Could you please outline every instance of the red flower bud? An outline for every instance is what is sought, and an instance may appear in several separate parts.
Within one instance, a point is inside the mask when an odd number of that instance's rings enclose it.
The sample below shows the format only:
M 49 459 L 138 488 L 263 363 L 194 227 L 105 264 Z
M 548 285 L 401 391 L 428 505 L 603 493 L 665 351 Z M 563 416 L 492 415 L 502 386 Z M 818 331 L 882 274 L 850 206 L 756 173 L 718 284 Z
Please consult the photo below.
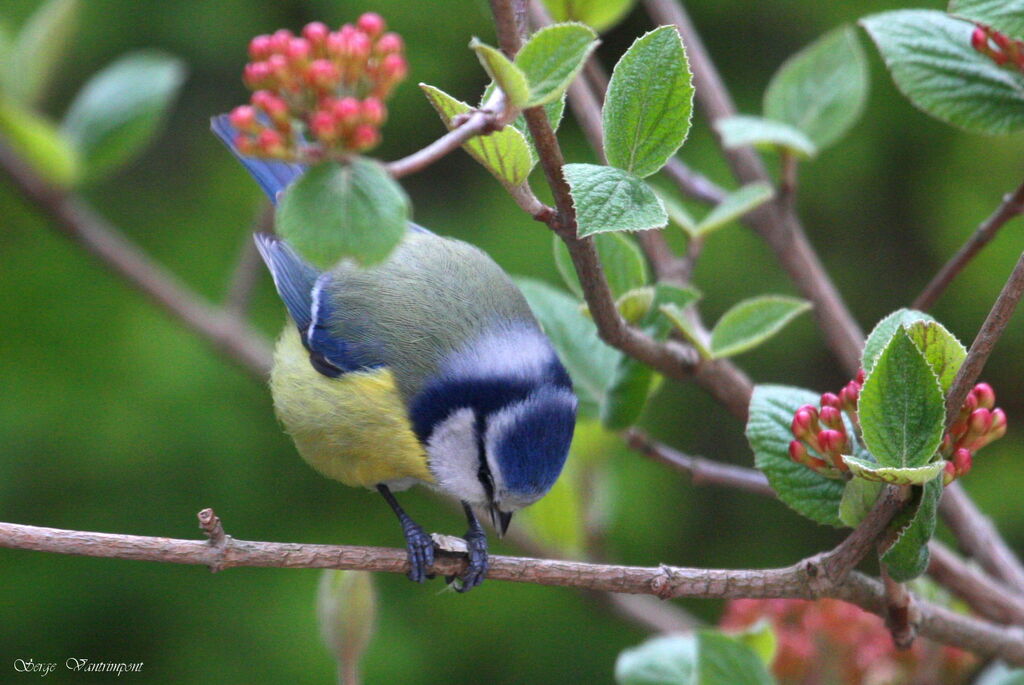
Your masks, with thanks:
M 831 407 L 840 408 L 840 400 L 838 396 L 832 393 L 823 393 L 820 399 L 820 403 L 822 407 Z
M 385 20 L 378 14 L 374 12 L 367 12 L 360 16 L 357 22 L 358 27 L 370 37 L 374 38 L 383 33 L 386 28 Z
M 955 467 L 952 461 L 947 461 L 944 467 L 943 476 L 943 485 L 947 486 L 955 480 L 957 476 Z
M 284 29 L 279 29 L 270 36 L 270 43 L 272 52 L 283 55 L 286 51 L 290 41 L 294 36 L 291 31 Z
M 305 64 L 310 58 L 312 54 L 312 46 L 310 42 L 304 38 L 294 38 L 289 41 L 286 53 L 287 60 L 293 64 Z
M 249 133 L 255 133 L 259 127 L 254 108 L 247 105 L 241 105 L 232 110 L 229 116 L 229 120 L 232 126 L 240 132 Z
M 265 60 L 272 52 L 272 41 L 270 36 L 266 35 L 259 35 L 251 39 L 248 48 L 248 54 L 252 60 Z
M 990 29 L 990 37 L 1001 50 L 1006 50 L 1010 48 L 1012 44 L 1012 40 L 1006 35 L 1000 32 L 996 31 Z
M 346 49 L 343 54 L 354 60 L 365 60 L 370 54 L 372 47 L 371 39 L 364 33 L 360 31 L 354 31 L 348 39 Z
M 964 476 L 971 469 L 973 461 L 972 453 L 968 449 L 960 448 L 955 451 L 952 458 L 952 462 L 954 466 L 957 477 Z
M 992 413 L 988 409 L 980 408 L 972 412 L 968 420 L 968 434 L 982 435 L 988 432 L 992 425 Z
M 859 369 L 854 382 L 862 386 L 865 380 L 865 372 L 863 368 Z
M 398 54 L 389 54 L 382 60 L 380 69 L 382 78 L 389 83 L 395 83 L 405 78 L 407 74 L 408 68 L 405 58 Z
M 829 428 L 842 432 L 844 432 L 845 428 L 840 410 L 831 406 L 823 406 L 820 412 L 820 419 L 821 423 Z
M 376 128 L 367 124 L 361 124 L 354 129 L 351 138 L 352 147 L 357 150 L 365 150 L 374 146 L 379 142 L 380 138 L 379 134 Z
M 288 81 L 291 75 L 288 60 L 283 54 L 272 54 L 266 61 L 272 77 L 282 83 Z
M 987 31 L 983 28 L 979 26 L 973 30 L 971 37 L 971 44 L 974 49 L 980 52 L 987 54 L 989 48 Z
M 1004 435 L 1007 427 L 1007 418 L 1005 413 L 1001 408 L 992 409 L 992 419 L 989 431 L 990 434 L 998 434 L 995 439 Z
M 270 66 L 267 62 L 253 62 L 246 65 L 243 72 L 243 81 L 248 88 L 252 89 L 256 89 L 269 86 L 272 78 L 272 74 Z
M 338 85 L 340 78 L 340 72 L 337 66 L 331 61 L 324 59 L 317 59 L 310 64 L 306 73 L 307 79 L 312 86 L 323 91 L 332 91 Z
M 317 110 L 310 119 L 310 131 L 316 139 L 324 143 L 331 144 L 337 139 L 338 135 L 335 118 L 330 111 L 322 110 Z
M 979 383 L 975 385 L 970 394 L 974 396 L 978 407 L 989 409 L 994 409 L 996 397 L 993 389 L 988 383 Z
M 234 139 L 234 145 L 240 154 L 245 155 L 252 155 L 256 153 L 255 143 L 253 139 L 247 135 L 239 134 Z
M 821 447 L 821 451 L 832 456 L 838 456 L 842 451 L 845 444 L 845 435 L 836 430 L 828 429 L 818 432 L 818 441 Z
M 359 101 L 352 97 L 346 97 L 334 102 L 332 108 L 332 112 L 336 120 L 342 127 L 349 128 L 355 126 L 361 114 L 361 106 Z
M 377 41 L 374 47 L 374 53 L 384 55 L 394 53 L 401 53 L 404 48 L 404 41 L 398 34 L 390 32 L 381 36 Z
M 795 437 L 799 439 L 807 439 L 814 430 L 817 417 L 817 411 L 812 407 L 808 405 L 799 409 L 795 412 L 791 427 L 792 432 Z
M 265 129 L 259 133 L 257 140 L 257 147 L 260 153 L 267 156 L 276 157 L 285 155 L 284 138 L 278 131 L 271 129 Z
M 386 108 L 379 98 L 369 97 L 362 101 L 361 106 L 361 117 L 363 122 L 374 126 L 378 126 L 383 123 L 386 117 Z
M 809 455 L 805 445 L 801 441 L 795 440 L 790 442 L 789 447 L 789 455 L 792 461 L 806 465 Z
M 315 51 L 320 51 L 325 47 L 327 38 L 330 32 L 327 26 L 321 22 L 311 22 L 304 27 L 302 31 L 303 37 L 308 41 Z

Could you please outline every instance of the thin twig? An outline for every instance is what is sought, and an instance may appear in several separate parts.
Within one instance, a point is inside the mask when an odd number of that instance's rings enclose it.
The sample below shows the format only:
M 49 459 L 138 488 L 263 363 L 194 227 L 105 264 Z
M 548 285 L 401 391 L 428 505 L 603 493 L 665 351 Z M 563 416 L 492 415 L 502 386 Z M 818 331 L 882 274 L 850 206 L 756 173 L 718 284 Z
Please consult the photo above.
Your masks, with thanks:
M 996 235 L 1003 225 L 1012 219 L 1024 213 L 1024 182 L 1015 191 L 1004 196 L 1001 203 L 991 215 L 986 218 L 958 251 L 939 271 L 914 301 L 913 308 L 920 310 L 926 310 L 930 308 L 960 272 Z
M 50 218 L 50 225 L 72 239 L 187 327 L 199 333 L 228 358 L 241 366 L 253 376 L 263 380 L 269 372 L 271 358 L 269 345 L 263 337 L 243 320 L 205 302 L 175 276 L 147 256 L 111 225 L 97 215 L 79 199 L 45 181 L 32 169 L 4 142 L 0 139 L 0 166 L 26 199 Z
M 939 510 L 946 524 L 955 536 L 959 547 L 965 554 L 974 559 L 990 574 L 1013 588 L 1019 593 L 1024 592 L 1024 570 L 1019 559 L 1000 534 L 991 519 L 980 511 L 959 483 L 954 482 L 945 488 Z
M 900 649 L 909 649 L 917 635 L 920 620 L 915 601 L 904 584 L 894 581 L 888 574 L 883 563 L 881 570 L 883 585 L 885 591 L 886 607 L 885 621 L 896 647 Z
M 945 588 L 961 598 L 979 615 L 996 622 L 1024 626 L 1024 598 L 1012 588 L 996 580 L 960 559 L 953 551 L 940 542 L 934 540 L 929 543 L 930 557 L 928 574 Z
M 784 568 L 752 570 L 702 569 L 668 566 L 638 567 L 492 555 L 488 579 L 672 598 L 681 597 L 714 598 L 790 598 L 813 599 L 826 596 L 839 598 L 881 615 L 885 608 L 885 595 L 879 583 L 854 571 L 836 586 L 823 576 L 814 558 Z M 0 522 L 0 547 L 75 555 L 210 566 L 233 567 L 330 568 L 396 573 L 406 573 L 408 567 L 407 552 L 402 549 L 245 541 L 230 536 L 221 551 L 204 541 L 73 531 Z M 952 644 L 987 657 L 994 656 L 1024 666 L 1024 633 L 958 614 L 926 602 L 919 602 L 921 634 L 944 644 Z M 442 576 L 458 575 L 465 570 L 466 555 L 439 552 L 431 571 Z

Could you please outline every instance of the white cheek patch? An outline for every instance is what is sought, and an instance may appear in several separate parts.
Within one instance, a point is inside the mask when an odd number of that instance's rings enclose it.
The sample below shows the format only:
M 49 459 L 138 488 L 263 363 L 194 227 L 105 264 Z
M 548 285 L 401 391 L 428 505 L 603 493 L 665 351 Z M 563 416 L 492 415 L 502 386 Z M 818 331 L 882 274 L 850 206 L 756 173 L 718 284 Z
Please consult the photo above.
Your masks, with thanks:
M 471 408 L 462 408 L 456 410 L 436 425 L 427 442 L 426 447 L 429 459 L 429 467 L 437 481 L 437 488 L 461 500 L 480 505 L 487 504 L 487 497 L 478 478 L 479 466 L 479 454 L 475 431 L 476 416 Z

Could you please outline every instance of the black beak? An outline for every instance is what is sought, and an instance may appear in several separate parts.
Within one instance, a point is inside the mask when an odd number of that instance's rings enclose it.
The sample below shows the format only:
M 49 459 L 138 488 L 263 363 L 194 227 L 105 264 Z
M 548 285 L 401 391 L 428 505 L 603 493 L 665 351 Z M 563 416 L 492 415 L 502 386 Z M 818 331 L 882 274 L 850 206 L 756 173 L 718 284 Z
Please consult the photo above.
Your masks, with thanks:
M 499 510 L 496 505 L 492 504 L 489 510 L 493 526 L 497 530 L 499 538 L 503 537 L 509 527 L 512 517 L 512 512 L 504 512 Z

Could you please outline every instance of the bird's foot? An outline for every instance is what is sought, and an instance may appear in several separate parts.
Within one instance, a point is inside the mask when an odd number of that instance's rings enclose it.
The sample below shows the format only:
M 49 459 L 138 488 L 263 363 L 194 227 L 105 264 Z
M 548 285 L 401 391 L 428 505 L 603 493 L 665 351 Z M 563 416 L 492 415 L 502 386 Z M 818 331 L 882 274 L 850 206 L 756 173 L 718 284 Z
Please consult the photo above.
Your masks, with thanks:
M 459 579 L 460 583 L 456 585 L 456 591 L 461 592 L 467 592 L 482 583 L 489 568 L 487 535 L 481 530 L 470 529 L 465 536 L 468 555 L 468 564 L 466 570 Z
M 407 575 L 410 580 L 420 583 L 435 576 L 428 574 L 428 570 L 433 566 L 435 558 L 434 551 L 434 542 L 431 536 L 424 531 L 420 526 L 410 521 L 403 529 L 407 544 L 408 560 L 410 565 L 410 569 Z

